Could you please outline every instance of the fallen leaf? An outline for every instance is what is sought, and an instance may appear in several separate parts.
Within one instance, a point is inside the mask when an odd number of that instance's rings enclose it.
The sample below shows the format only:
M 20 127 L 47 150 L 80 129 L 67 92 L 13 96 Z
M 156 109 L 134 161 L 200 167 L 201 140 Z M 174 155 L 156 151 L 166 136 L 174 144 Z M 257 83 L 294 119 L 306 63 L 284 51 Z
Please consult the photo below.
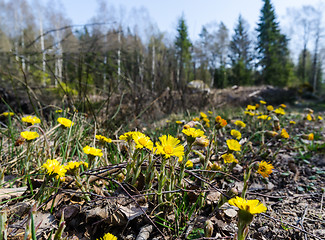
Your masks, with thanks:
M 27 187 L 21 187 L 17 188 L 6 188 L 0 189 L 0 201 L 2 201 L 6 199 L 9 199 L 13 197 L 18 197 L 22 195 L 27 189 Z

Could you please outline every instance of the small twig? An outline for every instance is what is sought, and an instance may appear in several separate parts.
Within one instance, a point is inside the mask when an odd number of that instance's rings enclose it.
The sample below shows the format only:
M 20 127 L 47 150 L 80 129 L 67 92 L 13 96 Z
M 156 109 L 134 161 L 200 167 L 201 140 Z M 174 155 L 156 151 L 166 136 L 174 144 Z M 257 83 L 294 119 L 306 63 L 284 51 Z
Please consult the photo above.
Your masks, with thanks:
M 322 211 L 323 207 L 323 203 L 325 192 L 325 190 L 322 194 L 320 206 L 320 211 Z
M 195 172 L 204 172 L 215 173 L 219 173 L 230 177 L 239 182 L 241 181 L 239 179 L 235 177 L 230 174 L 220 171 L 208 170 L 198 169 L 194 169 L 190 171 Z
M 313 222 L 319 222 L 325 224 L 325 221 L 324 221 L 320 219 L 314 219 L 306 217 L 304 218 L 307 220 Z
M 301 228 L 304 230 L 303 221 L 304 223 L 305 216 L 307 212 L 308 206 L 308 204 L 304 210 L 303 214 L 300 221 Z M 307 236 L 305 232 L 304 235 L 304 239 L 307 240 Z
M 269 198 L 278 199 L 286 198 L 288 196 L 273 196 L 259 193 L 251 192 L 249 191 L 245 193 L 248 195 L 256 195 Z
M 71 28 L 76 27 L 83 27 L 88 26 L 101 25 L 110 24 L 112 23 L 107 23 L 103 22 L 104 23 L 95 23 L 74 25 L 69 25 L 54 29 L 49 30 L 40 35 L 36 38 L 29 44 L 25 47 L 28 48 L 30 47 L 42 37 L 52 32 L 60 31 Z M 114 22 L 116 21 L 112 22 L 113 23 L 116 23 Z
M 204 179 L 196 174 L 188 170 L 185 170 L 185 172 L 186 172 L 200 180 L 204 182 L 217 191 L 222 195 L 228 199 L 229 199 L 231 198 L 227 195 L 221 190 L 217 188 L 208 181 Z
M 41 132 L 42 132 L 44 138 L 47 146 L 47 151 L 49 156 L 50 154 L 50 145 L 48 140 L 46 136 L 46 134 L 42 128 L 38 126 L 32 125 L 33 126 L 29 126 L 28 129 L 32 128 L 36 128 Z

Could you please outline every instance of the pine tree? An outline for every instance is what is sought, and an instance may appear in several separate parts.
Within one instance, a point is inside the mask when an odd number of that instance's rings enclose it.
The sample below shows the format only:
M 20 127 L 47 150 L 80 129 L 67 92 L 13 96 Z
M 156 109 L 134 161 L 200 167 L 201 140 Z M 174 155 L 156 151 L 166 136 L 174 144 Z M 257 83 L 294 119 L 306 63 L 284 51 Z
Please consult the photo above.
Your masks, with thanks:
M 277 86 L 285 86 L 288 81 L 292 71 L 292 65 L 289 58 L 288 44 L 288 40 L 285 35 L 281 34 L 279 24 L 276 20 L 275 12 L 270 0 L 263 0 L 264 4 L 261 10 L 261 15 L 259 21 L 257 30 L 258 34 L 258 40 L 257 49 L 259 57 L 259 65 L 262 69 L 261 76 L 261 84 L 271 84 Z
M 189 39 L 188 30 L 184 17 L 183 15 L 179 20 L 177 30 L 178 34 L 175 41 L 176 54 L 177 58 L 178 67 L 177 82 L 178 88 L 182 87 L 190 80 L 189 77 L 191 65 L 191 54 L 190 49 L 191 51 L 192 44 Z
M 251 67 L 251 63 L 252 59 L 250 51 L 251 49 L 251 40 L 249 39 L 247 23 L 240 14 L 238 22 L 234 30 L 235 32 L 230 43 L 229 50 L 230 52 L 229 57 L 231 61 L 231 84 L 236 85 L 247 85 L 252 84 Z

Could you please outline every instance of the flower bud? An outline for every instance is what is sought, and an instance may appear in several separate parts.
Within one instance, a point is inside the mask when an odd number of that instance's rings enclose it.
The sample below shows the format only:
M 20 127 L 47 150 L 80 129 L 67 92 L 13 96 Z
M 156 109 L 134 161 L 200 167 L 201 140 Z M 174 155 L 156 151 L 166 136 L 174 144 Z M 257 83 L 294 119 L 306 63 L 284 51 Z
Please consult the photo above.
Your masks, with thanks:
M 229 197 L 233 197 L 237 195 L 238 195 L 238 191 L 237 188 L 234 187 L 230 189 L 227 194 Z
M 194 128 L 196 124 L 196 122 L 195 121 L 191 121 L 187 123 L 182 127 L 186 129 L 190 128 Z
M 305 108 L 304 111 L 310 114 L 313 114 L 315 112 L 313 110 L 309 108 Z
M 308 134 L 303 134 L 301 137 L 306 140 L 310 140 L 310 141 L 314 140 L 314 134 L 312 133 Z
M 279 119 L 278 118 L 274 116 L 273 121 L 273 127 L 275 131 L 279 131 L 280 129 Z
M 195 145 L 197 145 L 201 147 L 207 147 L 209 145 L 209 141 L 205 136 L 201 136 L 203 137 L 196 138 Z
M 122 181 L 126 178 L 125 177 L 123 173 L 119 173 L 116 177 L 119 182 L 124 182 Z
M 221 168 L 221 166 L 216 162 L 214 162 L 211 167 L 211 170 L 215 171 L 219 171 Z
M 213 229 L 213 224 L 211 220 L 207 220 L 205 223 L 204 229 L 205 237 L 211 237 L 213 233 L 214 227 Z
M 278 133 L 274 131 L 265 131 L 265 136 L 270 137 L 274 137 L 278 135 Z

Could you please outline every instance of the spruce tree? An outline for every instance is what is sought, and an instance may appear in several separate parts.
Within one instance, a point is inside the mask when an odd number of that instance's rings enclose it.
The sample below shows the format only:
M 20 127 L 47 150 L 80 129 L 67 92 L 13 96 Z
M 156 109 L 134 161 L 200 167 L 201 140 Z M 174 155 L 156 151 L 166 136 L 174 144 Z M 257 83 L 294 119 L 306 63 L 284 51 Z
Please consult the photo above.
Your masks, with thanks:
M 229 57 L 231 61 L 231 84 L 236 85 L 247 85 L 252 84 L 251 67 L 251 63 L 252 59 L 251 54 L 251 40 L 249 39 L 247 23 L 240 14 L 238 22 L 234 30 L 235 32 L 230 43 L 229 50 Z
M 261 15 L 259 21 L 257 30 L 258 34 L 258 39 L 257 48 L 259 60 L 258 64 L 261 68 L 261 77 L 260 82 L 263 84 L 269 84 L 277 86 L 284 86 L 287 84 L 292 71 L 292 65 L 289 58 L 288 43 L 287 37 L 280 32 L 279 24 L 276 19 L 275 12 L 270 0 L 263 0 L 264 4 L 261 10 Z
M 177 82 L 178 88 L 182 88 L 189 81 L 190 75 L 189 77 L 191 65 L 191 50 L 192 44 L 190 41 L 188 33 L 188 29 L 183 15 L 179 20 L 177 30 L 178 34 L 176 37 L 175 44 L 176 52 L 178 67 Z

